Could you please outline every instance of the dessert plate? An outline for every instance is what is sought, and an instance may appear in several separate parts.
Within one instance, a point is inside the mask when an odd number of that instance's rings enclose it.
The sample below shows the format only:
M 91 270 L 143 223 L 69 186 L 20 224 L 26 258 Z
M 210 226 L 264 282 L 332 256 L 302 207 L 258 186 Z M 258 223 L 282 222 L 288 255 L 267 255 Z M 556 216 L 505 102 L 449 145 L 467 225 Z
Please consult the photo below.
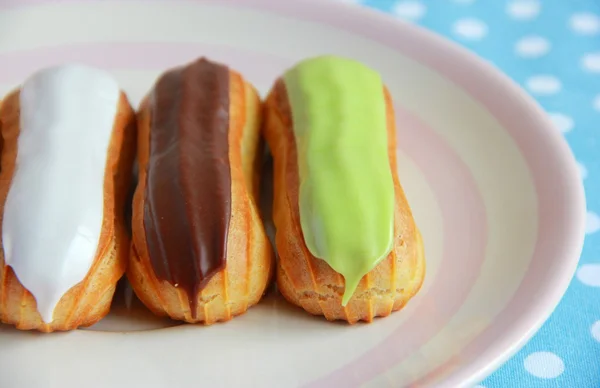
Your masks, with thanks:
M 113 73 L 136 105 L 160 72 L 204 55 L 240 70 L 264 94 L 281 71 L 304 57 L 328 53 L 356 58 L 380 71 L 394 99 L 397 113 L 399 175 L 425 242 L 427 273 L 423 289 L 404 309 L 370 324 L 351 325 L 328 322 L 289 305 L 272 289 L 258 305 L 230 322 L 208 326 L 183 325 L 153 317 L 133 296 L 126 283 L 120 285 L 110 315 L 92 328 L 67 333 L 37 334 L 0 326 L 0 387 L 80 387 L 252 386 L 261 387 L 401 387 L 418 386 L 461 387 L 477 383 L 518 349 L 539 328 L 558 303 L 573 274 L 583 242 L 585 203 L 576 165 L 567 146 L 532 99 L 498 71 L 466 51 L 418 27 L 402 24 L 376 12 L 331 1 L 306 0 L 146 1 L 3 0 L 0 6 L 0 91 L 3 95 L 40 67 L 63 62 L 79 62 L 104 68 Z

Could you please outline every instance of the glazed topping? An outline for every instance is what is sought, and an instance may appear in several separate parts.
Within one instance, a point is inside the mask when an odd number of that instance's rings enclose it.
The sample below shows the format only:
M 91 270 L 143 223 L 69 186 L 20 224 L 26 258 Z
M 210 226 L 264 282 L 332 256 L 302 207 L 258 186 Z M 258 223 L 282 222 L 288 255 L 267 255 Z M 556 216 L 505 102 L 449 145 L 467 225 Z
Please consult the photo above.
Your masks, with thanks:
M 345 279 L 344 306 L 349 301 L 362 277 L 388 255 L 393 245 L 394 205 L 394 189 L 388 154 L 386 106 L 382 81 L 378 74 L 364 65 L 352 60 L 331 56 L 322 56 L 303 61 L 285 73 L 284 80 L 292 113 L 293 127 L 298 156 L 299 178 L 299 206 L 301 226 L 307 247 L 314 256 L 324 260 Z
M 46 323 L 51 323 L 55 307 L 63 295 L 86 277 L 96 257 L 103 219 L 104 185 L 108 149 L 120 98 L 120 87 L 109 74 L 97 69 L 76 65 L 63 65 L 39 71 L 26 80 L 20 91 L 20 129 L 15 168 L 4 209 L 2 238 L 6 264 L 11 266 L 20 282 L 36 299 L 38 312 Z
M 185 290 L 195 315 L 197 295 L 214 274 L 225 267 L 228 230 L 231 214 L 231 181 L 228 151 L 229 115 L 229 68 L 201 59 L 187 66 L 169 71 L 160 77 L 150 97 L 151 122 L 150 135 L 150 153 L 147 168 L 147 183 L 145 196 L 144 223 L 150 259 L 157 277 Z

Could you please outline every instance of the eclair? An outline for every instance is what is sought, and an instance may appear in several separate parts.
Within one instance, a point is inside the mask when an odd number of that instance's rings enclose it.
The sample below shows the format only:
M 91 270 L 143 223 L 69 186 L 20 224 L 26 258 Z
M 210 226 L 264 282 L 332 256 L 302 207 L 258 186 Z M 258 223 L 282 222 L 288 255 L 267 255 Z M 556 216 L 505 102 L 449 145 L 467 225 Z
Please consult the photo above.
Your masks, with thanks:
M 370 322 L 377 316 L 387 316 L 401 308 L 420 290 L 425 274 L 425 264 L 423 243 L 399 180 L 396 168 L 396 128 L 391 96 L 380 75 L 374 70 L 355 60 L 333 56 L 319 56 L 301 61 L 276 80 L 265 101 L 263 133 L 272 154 L 274 165 L 274 193 L 273 216 L 276 232 L 275 240 L 278 256 L 276 271 L 278 289 L 285 299 L 312 314 L 324 316 L 328 320 L 341 320 L 353 323 L 360 321 Z
M 125 272 L 130 245 L 123 214 L 126 193 L 131 180 L 131 169 L 135 157 L 136 137 L 135 113 L 127 98 L 111 75 L 99 69 L 76 64 L 66 64 L 43 69 L 35 73 L 5 98 L 0 107 L 2 146 L 0 177 L 0 224 L 2 228 L 0 262 L 0 321 L 22 330 L 37 330 L 43 332 L 64 331 L 92 325 L 108 314 L 117 282 Z
M 138 110 L 138 153 L 139 181 L 133 198 L 132 251 L 127 276 L 137 296 L 154 314 L 185 322 L 209 324 L 232 319 L 260 301 L 271 277 L 273 254 L 258 208 L 260 162 L 263 144 L 260 136 L 261 102 L 255 88 L 238 73 L 225 65 L 201 58 L 184 66 L 166 71 L 158 79 Z

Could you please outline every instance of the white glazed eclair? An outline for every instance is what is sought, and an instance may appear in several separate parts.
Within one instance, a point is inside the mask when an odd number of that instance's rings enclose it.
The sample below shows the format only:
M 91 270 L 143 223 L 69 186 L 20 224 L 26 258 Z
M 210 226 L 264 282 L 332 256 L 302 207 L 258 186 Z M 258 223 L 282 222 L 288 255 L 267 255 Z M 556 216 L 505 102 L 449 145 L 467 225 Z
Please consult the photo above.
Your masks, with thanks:
M 80 65 L 61 65 L 37 71 L 6 98 L 0 107 L 1 132 L 3 141 L 0 177 L 0 223 L 2 230 L 0 260 L 0 321 L 24 330 L 38 330 L 44 332 L 73 329 L 94 324 L 108 313 L 117 281 L 122 277 L 126 268 L 129 240 L 126 232 L 123 211 L 135 153 L 135 115 L 125 95 L 111 76 L 101 70 Z

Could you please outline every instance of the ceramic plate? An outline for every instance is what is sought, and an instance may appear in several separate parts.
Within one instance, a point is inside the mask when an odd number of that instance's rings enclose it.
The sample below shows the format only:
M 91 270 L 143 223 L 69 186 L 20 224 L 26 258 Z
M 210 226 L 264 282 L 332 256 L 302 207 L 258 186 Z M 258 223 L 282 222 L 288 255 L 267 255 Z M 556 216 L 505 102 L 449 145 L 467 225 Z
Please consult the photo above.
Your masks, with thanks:
M 577 168 L 565 142 L 530 98 L 502 74 L 464 50 L 428 32 L 364 9 L 335 2 L 314 0 L 140 1 L 72 1 L 28 0 L 0 3 L 0 91 L 4 94 L 39 67 L 61 62 L 81 62 L 110 70 L 118 79 L 136 106 L 161 71 L 204 55 L 232 66 L 254 83 L 263 95 L 284 69 L 307 56 L 330 53 L 356 58 L 380 71 L 394 98 L 397 113 L 399 175 L 424 238 L 428 270 L 423 288 L 405 309 L 370 324 L 349 325 L 330 323 L 291 306 L 273 291 L 246 314 L 224 324 L 209 326 L 180 325 L 152 317 L 121 284 L 110 315 L 90 329 L 47 335 L 20 332 L 5 326 L 0 328 L 0 387 L 43 387 L 297 387 L 387 387 L 424 386 L 459 387 L 477 383 L 524 344 L 554 309 L 573 275 L 583 241 L 585 205 Z

